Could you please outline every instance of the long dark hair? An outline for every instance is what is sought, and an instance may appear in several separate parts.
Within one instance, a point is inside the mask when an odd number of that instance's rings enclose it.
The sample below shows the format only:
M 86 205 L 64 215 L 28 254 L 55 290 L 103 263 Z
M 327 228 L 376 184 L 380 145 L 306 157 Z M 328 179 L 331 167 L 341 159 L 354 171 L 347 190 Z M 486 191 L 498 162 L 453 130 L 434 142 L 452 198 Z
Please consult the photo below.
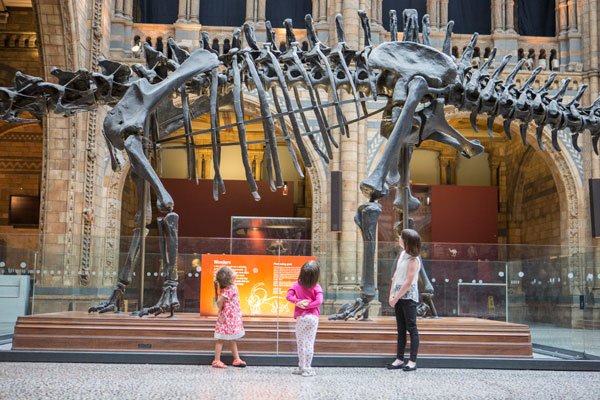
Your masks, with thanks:
M 420 255 L 421 245 L 421 240 L 420 236 L 417 231 L 410 229 L 405 229 L 401 231 L 400 236 L 404 244 L 404 249 L 406 253 L 414 257 L 418 257 Z
M 298 278 L 298 282 L 305 288 L 311 288 L 315 286 L 318 282 L 320 274 L 320 267 L 317 261 L 311 260 L 305 263 L 301 268 L 300 273 Z
M 218 298 L 218 290 L 223 289 L 231 285 L 233 282 L 234 271 L 230 267 L 224 266 L 217 271 L 214 282 L 214 286 L 215 294 L 214 301 L 216 302 Z

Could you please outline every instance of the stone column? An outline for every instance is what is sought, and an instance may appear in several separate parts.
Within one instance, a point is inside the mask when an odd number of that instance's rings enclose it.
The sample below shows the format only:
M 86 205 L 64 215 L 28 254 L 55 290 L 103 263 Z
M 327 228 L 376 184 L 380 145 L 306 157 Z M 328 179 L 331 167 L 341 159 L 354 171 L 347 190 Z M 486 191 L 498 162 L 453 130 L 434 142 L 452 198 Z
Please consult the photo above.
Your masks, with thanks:
M 246 15 L 245 22 L 254 22 L 256 18 L 255 11 L 255 0 L 246 0 Z
M 567 32 L 568 30 L 568 7 L 567 0 L 557 0 L 556 5 L 557 9 L 556 18 L 558 22 L 559 55 L 559 59 L 561 67 L 561 71 L 569 62 L 569 53 Z
M 258 10 L 257 21 L 260 23 L 264 23 L 266 19 L 266 4 L 267 0 L 258 0 Z
M 131 55 L 131 48 L 133 45 L 133 22 L 133 0 L 124 0 L 123 16 L 125 21 L 124 24 L 124 50 L 126 55 L 129 56 Z
M 116 0 L 113 16 L 111 19 L 111 27 L 110 32 L 111 36 L 110 43 L 111 52 L 117 54 L 122 57 L 127 56 L 130 52 L 131 44 L 130 39 L 126 33 L 127 25 L 131 25 L 125 16 L 124 5 L 124 0 Z
M 186 23 L 188 18 L 187 7 L 188 0 L 179 0 L 178 19 L 177 17 L 176 23 Z
M 318 1 L 319 13 L 319 21 L 322 22 L 326 22 L 327 20 L 327 1 L 325 0 L 320 0 Z
M 314 21 L 318 22 L 319 20 L 319 2 L 321 1 L 317 0 L 312 0 L 311 8 L 311 12 L 310 12 L 312 16 Z
M 439 30 L 440 26 L 439 19 L 439 1 L 441 0 L 427 0 L 427 13 L 429 14 L 430 18 L 430 22 L 431 30 L 434 32 L 438 30 Z
M 569 52 L 569 58 L 568 71 L 574 71 L 581 72 L 583 66 L 582 63 L 582 40 L 577 21 L 578 16 L 577 7 L 578 7 L 577 0 L 568 0 L 567 4 L 568 10 L 567 14 L 568 18 L 567 23 L 567 32 Z
M 451 185 L 456 183 L 456 160 L 457 156 L 456 154 L 452 154 L 444 150 L 439 156 L 440 172 L 440 184 L 444 185 L 448 184 Z
M 130 19 L 134 18 L 133 17 L 133 0 L 124 0 L 123 16 L 127 17 Z
M 567 0 L 567 29 L 572 32 L 576 31 L 578 30 L 577 21 L 577 0 Z
M 504 30 L 505 8 L 505 0 L 492 0 L 492 33 L 502 33 Z
M 199 24 L 199 22 L 200 0 L 191 0 L 191 8 L 189 12 L 189 14 L 190 22 L 194 24 Z
M 114 14 L 117 15 L 122 15 L 123 13 L 123 0 L 116 0 Z
M 515 25 L 515 19 L 514 14 L 515 4 L 514 0 L 505 0 L 505 5 L 506 25 L 506 29 L 507 33 L 514 34 L 516 34 Z
M 439 25 L 441 30 L 445 30 L 446 26 L 448 22 L 448 6 L 449 0 L 440 0 L 439 17 Z
M 179 4 L 178 19 L 174 25 L 175 31 L 175 40 L 182 44 L 187 46 L 191 49 L 195 49 L 199 47 L 200 34 L 199 23 L 199 16 L 200 0 L 179 0 Z
M 327 22 L 327 0 L 319 0 L 319 21 Z

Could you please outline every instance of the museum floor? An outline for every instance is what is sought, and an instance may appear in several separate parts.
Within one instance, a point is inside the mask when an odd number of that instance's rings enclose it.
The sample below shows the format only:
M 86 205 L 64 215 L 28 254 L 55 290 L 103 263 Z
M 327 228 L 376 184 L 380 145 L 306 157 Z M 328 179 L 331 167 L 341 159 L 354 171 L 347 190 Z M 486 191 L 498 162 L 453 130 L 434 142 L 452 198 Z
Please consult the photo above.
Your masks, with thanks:
M 291 368 L 275 367 L 250 367 L 242 369 L 217 370 L 207 366 L 172 365 L 59 364 L 41 363 L 0 363 L 0 399 L 120 399 L 270 399 L 358 399 L 367 400 L 400 398 L 415 399 L 565 399 L 594 398 L 600 391 L 600 372 L 573 372 L 441 369 L 422 369 L 411 373 L 371 368 L 318 368 L 316 376 L 307 378 L 290 374 Z

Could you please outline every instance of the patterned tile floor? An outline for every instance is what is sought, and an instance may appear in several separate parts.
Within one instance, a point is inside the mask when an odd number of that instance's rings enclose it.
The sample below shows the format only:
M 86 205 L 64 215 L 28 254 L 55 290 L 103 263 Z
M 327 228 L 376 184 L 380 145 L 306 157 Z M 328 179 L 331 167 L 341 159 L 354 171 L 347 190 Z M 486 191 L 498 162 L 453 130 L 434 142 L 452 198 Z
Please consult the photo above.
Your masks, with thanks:
M 361 399 L 365 400 L 406 398 L 413 399 L 583 399 L 597 398 L 600 391 L 600 372 L 517 371 L 491 370 L 423 369 L 411 373 L 370 368 L 318 368 L 316 376 L 306 378 L 291 374 L 291 368 L 275 367 L 249 367 L 245 369 L 216 370 L 206 366 L 171 365 L 62 364 L 41 363 L 0 363 L 0 399 L 92 399 L 96 400 L 109 399 L 228 399 L 276 400 L 297 399 Z

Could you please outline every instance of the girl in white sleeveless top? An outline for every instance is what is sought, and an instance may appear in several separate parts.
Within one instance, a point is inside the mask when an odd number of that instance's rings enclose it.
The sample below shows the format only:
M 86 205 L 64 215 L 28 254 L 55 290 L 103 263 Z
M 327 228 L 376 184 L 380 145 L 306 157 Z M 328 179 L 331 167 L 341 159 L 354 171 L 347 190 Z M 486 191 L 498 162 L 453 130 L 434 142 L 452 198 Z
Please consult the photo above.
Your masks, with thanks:
M 402 369 L 406 371 L 415 371 L 419 342 L 419 336 L 416 321 L 416 309 L 419 302 L 418 283 L 419 271 L 421 267 L 419 260 L 421 242 L 419 234 L 411 229 L 405 229 L 400 233 L 399 244 L 403 250 L 398 260 L 390 291 L 389 302 L 390 306 L 394 307 L 398 331 L 397 348 L 397 357 L 395 361 L 387 365 L 387 369 Z M 406 344 L 406 332 L 410 334 L 410 358 L 407 364 L 404 360 L 404 355 Z

